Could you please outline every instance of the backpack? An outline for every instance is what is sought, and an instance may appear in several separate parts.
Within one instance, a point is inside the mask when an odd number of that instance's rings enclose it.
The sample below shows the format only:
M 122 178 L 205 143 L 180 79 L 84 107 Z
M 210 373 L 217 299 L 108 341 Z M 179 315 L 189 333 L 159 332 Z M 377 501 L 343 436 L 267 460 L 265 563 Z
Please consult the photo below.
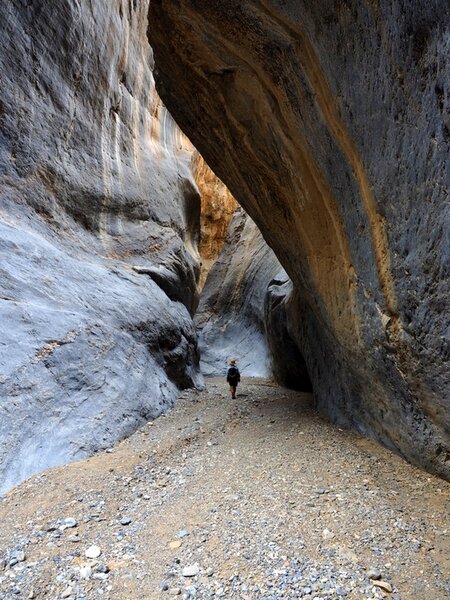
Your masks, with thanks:
M 227 376 L 227 381 L 230 383 L 237 383 L 240 379 L 240 374 L 238 368 L 234 366 L 232 366 L 228 369 Z

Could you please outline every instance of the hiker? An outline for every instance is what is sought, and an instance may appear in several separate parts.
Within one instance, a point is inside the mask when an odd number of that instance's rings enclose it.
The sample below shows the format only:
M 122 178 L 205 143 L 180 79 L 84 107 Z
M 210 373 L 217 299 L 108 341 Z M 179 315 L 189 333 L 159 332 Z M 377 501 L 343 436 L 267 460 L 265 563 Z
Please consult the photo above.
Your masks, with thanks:
M 240 381 L 240 374 L 239 370 L 236 365 L 236 360 L 235 359 L 229 361 L 230 366 L 227 373 L 227 382 L 229 383 L 230 387 L 231 398 L 234 399 L 236 398 L 236 390 L 237 386 Z

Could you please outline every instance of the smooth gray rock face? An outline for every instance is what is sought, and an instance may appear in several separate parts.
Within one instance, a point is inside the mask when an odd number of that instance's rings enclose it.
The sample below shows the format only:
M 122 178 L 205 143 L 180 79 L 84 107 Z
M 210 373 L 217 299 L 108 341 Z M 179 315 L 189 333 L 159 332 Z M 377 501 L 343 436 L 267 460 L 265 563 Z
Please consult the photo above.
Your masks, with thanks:
M 450 151 L 449 88 L 450 54 L 450 16 L 448 3 L 441 0 L 322 1 L 292 0 L 249 1 L 157 0 L 151 3 L 149 36 L 155 55 L 158 89 L 167 107 L 206 160 L 258 226 L 293 282 L 289 328 L 307 363 L 319 408 L 333 419 L 378 439 L 415 463 L 450 479 L 450 339 L 449 318 L 450 224 L 449 211 Z
M 49 466 L 84 457 L 110 446 L 171 405 L 182 387 L 201 385 L 195 331 L 190 314 L 197 304 L 196 280 L 198 276 L 199 195 L 189 168 L 191 154 L 185 149 L 182 136 L 155 93 L 152 71 L 152 55 L 146 36 L 148 1 L 97 0 L 60 2 L 3 0 L 0 7 L 0 342 L 0 491 Z
M 231 222 L 222 252 L 209 273 L 202 293 L 195 321 L 199 330 L 199 342 L 202 372 L 206 375 L 225 375 L 230 358 L 237 359 L 242 376 L 267 376 L 271 373 L 270 356 L 265 333 L 264 318 L 264 300 L 268 284 L 281 267 L 273 252 L 266 244 L 255 224 L 242 209 L 238 207 Z

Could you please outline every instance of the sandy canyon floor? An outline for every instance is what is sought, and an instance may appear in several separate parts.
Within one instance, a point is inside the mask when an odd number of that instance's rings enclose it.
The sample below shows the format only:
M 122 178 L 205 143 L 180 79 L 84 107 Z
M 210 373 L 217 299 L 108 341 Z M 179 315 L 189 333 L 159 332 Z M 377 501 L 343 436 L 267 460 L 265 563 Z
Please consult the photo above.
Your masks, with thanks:
M 332 426 L 314 411 L 311 396 L 282 389 L 267 380 L 243 380 L 236 400 L 230 400 L 224 380 L 208 379 L 206 392 L 186 391 L 172 412 L 147 425 L 115 448 L 78 463 L 56 468 L 32 478 L 0 499 L 0 599 L 50 598 L 55 600 L 212 598 L 257 600 L 301 598 L 327 600 L 345 599 L 442 600 L 450 598 L 450 485 L 405 463 L 400 457 L 354 433 Z

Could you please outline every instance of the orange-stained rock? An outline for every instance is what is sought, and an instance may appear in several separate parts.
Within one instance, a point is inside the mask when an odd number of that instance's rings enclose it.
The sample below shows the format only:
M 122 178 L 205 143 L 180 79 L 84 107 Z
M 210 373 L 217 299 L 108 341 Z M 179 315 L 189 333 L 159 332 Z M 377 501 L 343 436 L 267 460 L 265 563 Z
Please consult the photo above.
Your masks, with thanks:
M 306 360 L 319 408 L 332 419 L 380 440 L 415 463 L 450 479 L 450 341 L 449 337 L 450 291 L 449 213 L 450 147 L 448 90 L 450 17 L 447 2 L 411 0 L 408 4 L 396 1 L 348 0 L 344 2 L 299 0 L 220 0 L 156 0 L 151 3 L 149 36 L 155 55 L 158 88 L 165 104 L 200 152 L 257 225 L 292 280 L 293 290 L 284 304 L 289 313 L 286 324 Z
M 201 227 L 199 248 L 202 264 L 199 283 L 199 287 L 203 288 L 208 273 L 212 265 L 219 256 L 224 244 L 229 224 L 237 206 L 237 202 L 222 181 L 213 173 L 200 154 L 196 153 L 193 158 L 193 173 L 201 195 Z

